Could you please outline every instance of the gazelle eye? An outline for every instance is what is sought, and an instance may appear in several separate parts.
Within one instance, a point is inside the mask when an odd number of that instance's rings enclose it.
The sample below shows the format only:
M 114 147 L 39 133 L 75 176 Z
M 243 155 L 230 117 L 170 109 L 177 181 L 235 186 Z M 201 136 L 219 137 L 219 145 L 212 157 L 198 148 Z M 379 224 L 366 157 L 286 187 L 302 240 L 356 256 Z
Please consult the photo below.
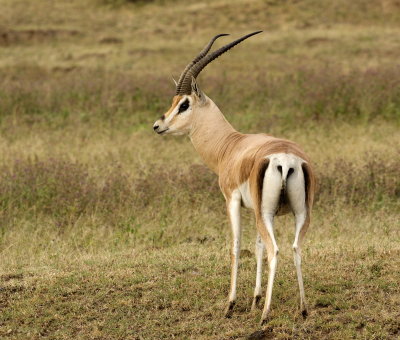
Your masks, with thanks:
M 189 100 L 187 99 L 180 105 L 179 109 L 178 114 L 187 110 L 189 106 Z

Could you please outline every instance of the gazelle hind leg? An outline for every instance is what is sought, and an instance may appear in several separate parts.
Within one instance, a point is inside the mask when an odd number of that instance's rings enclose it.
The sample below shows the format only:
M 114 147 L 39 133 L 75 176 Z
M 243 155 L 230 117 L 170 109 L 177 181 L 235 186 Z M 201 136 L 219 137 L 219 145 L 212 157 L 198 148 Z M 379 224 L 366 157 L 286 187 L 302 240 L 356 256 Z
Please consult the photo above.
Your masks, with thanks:
M 300 295 L 300 310 L 304 318 L 308 315 L 307 307 L 305 297 L 304 287 L 301 266 L 301 239 L 304 234 L 302 231 L 306 230 L 308 221 L 307 217 L 305 212 L 300 214 L 295 215 L 295 239 L 293 244 L 293 248 L 294 262 L 295 263 L 298 282 Z
M 278 247 L 275 239 L 273 223 L 279 201 L 282 185 L 282 179 L 281 174 L 276 166 L 271 166 L 271 163 L 267 169 L 263 181 L 263 186 L 261 204 L 261 217 L 257 222 L 257 227 L 267 250 L 268 262 L 269 268 L 267 288 L 265 301 L 261 319 L 261 325 L 267 322 L 267 317 L 271 308 L 271 299 L 277 264 Z
M 261 292 L 262 294 L 261 285 L 262 275 L 263 259 L 264 251 L 265 247 L 260 234 L 258 232 L 257 234 L 256 242 L 255 246 L 256 264 L 256 283 L 255 285 L 254 296 L 251 309 L 252 310 L 256 309 L 261 298 Z
M 239 191 L 234 191 L 229 201 L 227 201 L 227 206 L 228 214 L 230 219 L 232 231 L 232 237 L 231 262 L 231 281 L 229 297 L 228 305 L 225 312 L 225 317 L 230 318 L 233 313 L 233 309 L 236 302 L 236 296 L 237 278 L 239 263 L 241 236 L 240 212 L 241 200 L 241 196 Z
M 266 298 L 262 314 L 261 321 L 261 325 L 266 324 L 267 320 L 271 307 L 272 293 L 275 276 L 277 264 L 277 256 L 279 251 L 276 242 L 274 235 L 273 229 L 273 225 L 274 215 L 270 214 L 264 216 L 264 220 L 267 233 L 261 236 L 266 236 L 264 241 L 266 244 L 268 259 L 269 268 L 267 288 L 266 294 Z
M 294 264 L 295 264 L 299 288 L 300 294 L 300 309 L 303 316 L 307 316 L 307 310 L 301 266 L 301 244 L 309 223 L 309 217 L 306 205 L 306 199 L 304 174 L 301 167 L 298 167 L 294 172 L 291 177 L 289 177 L 287 185 L 287 192 L 291 208 L 295 216 L 295 237 L 293 245 Z

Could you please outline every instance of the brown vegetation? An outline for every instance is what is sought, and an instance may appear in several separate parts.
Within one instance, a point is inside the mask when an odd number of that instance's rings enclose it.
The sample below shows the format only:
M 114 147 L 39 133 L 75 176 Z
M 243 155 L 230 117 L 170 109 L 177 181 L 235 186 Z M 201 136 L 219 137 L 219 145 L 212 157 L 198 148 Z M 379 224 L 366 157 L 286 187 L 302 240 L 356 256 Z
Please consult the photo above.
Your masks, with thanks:
M 48 42 L 55 39 L 64 39 L 68 37 L 76 36 L 80 34 L 80 32 L 75 30 L 67 30 L 49 29 L 45 30 L 35 29 L 31 29 L 27 30 L 11 30 L 0 32 L 0 46 L 8 46 L 14 44 L 26 44 L 33 43 Z

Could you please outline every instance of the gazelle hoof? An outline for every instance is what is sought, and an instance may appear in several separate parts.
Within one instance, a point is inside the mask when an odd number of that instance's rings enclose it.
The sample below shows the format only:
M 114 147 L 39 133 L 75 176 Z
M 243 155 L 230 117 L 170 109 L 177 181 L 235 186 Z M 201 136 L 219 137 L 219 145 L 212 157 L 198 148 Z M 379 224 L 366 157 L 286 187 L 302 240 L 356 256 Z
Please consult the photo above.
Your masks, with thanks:
M 261 297 L 262 296 L 258 295 L 254 297 L 251 308 L 252 311 L 256 309 L 257 309 L 260 299 L 261 301 Z
M 262 317 L 260 322 L 260 326 L 263 326 L 267 324 L 270 320 L 270 319 L 267 315 L 266 317 Z
M 235 305 L 235 301 L 230 301 L 226 309 L 225 313 L 225 317 L 227 318 L 231 318 L 233 313 L 233 309 Z
M 301 312 L 302 315 L 304 319 L 306 319 L 308 315 L 308 312 L 306 308 L 304 308 Z

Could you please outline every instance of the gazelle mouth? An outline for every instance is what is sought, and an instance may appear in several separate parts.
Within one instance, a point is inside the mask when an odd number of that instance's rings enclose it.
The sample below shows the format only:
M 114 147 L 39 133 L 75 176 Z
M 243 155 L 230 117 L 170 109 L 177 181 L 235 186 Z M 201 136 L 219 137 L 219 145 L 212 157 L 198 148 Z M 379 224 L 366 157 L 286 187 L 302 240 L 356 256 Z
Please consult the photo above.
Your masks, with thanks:
M 169 128 L 165 128 L 167 129 L 161 131 L 157 131 L 158 134 L 162 134 L 167 131 L 169 130 Z

